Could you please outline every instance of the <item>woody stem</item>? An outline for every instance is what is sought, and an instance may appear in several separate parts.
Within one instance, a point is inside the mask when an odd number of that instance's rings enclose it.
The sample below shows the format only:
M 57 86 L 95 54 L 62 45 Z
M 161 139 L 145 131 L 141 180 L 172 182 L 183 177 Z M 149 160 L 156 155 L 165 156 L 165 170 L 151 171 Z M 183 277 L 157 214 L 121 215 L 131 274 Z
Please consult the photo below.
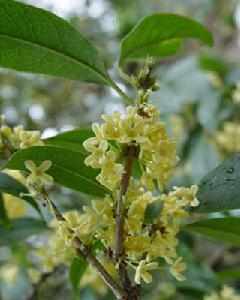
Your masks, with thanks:
M 122 178 L 120 191 L 120 195 L 117 201 L 116 206 L 116 220 L 115 243 L 115 258 L 119 265 L 119 275 L 121 280 L 123 284 L 124 289 L 127 290 L 131 289 L 131 283 L 126 269 L 126 265 L 124 261 L 124 253 L 125 255 L 124 246 L 124 217 L 125 213 L 123 204 L 124 198 L 128 189 L 131 175 L 132 166 L 134 161 L 135 153 L 135 145 L 131 145 L 127 147 L 126 156 L 124 166 L 124 172 Z

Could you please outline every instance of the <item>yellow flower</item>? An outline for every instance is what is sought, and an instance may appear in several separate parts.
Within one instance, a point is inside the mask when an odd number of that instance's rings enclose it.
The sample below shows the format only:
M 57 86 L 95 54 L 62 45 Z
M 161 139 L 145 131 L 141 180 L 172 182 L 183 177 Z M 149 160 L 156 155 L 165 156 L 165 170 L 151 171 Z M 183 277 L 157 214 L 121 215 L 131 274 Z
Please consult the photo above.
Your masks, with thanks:
M 186 268 L 186 263 L 182 262 L 182 257 L 178 257 L 170 268 L 170 271 L 175 278 L 179 281 L 183 281 L 185 280 L 185 276 L 184 276 L 179 272 L 183 272 Z
M 52 164 L 52 162 L 48 160 L 44 161 L 38 168 L 33 161 L 29 160 L 25 161 L 25 163 L 26 168 L 32 173 L 27 177 L 26 181 L 27 185 L 41 184 L 44 185 L 44 184 L 48 185 L 52 185 L 53 183 L 53 178 L 49 175 L 45 173 L 47 170 L 51 168 Z
M 148 272 L 148 271 L 156 269 L 158 267 L 158 263 L 156 262 L 147 262 L 147 260 L 141 260 L 137 268 L 136 269 L 135 277 L 134 279 L 137 284 L 140 284 L 141 277 L 146 283 L 150 283 L 152 281 L 152 277 Z
M 23 149 L 34 146 L 42 146 L 45 144 L 41 141 L 40 136 L 40 132 L 38 131 L 26 131 L 22 130 L 19 135 L 20 139 L 20 149 Z
M 181 187 L 179 188 L 174 186 L 173 188 L 174 190 L 171 194 L 177 197 L 182 199 L 181 200 L 187 205 L 191 205 L 190 206 L 194 207 L 198 206 L 200 202 L 199 201 L 196 196 L 198 190 L 198 186 L 197 185 L 193 185 L 189 188 Z

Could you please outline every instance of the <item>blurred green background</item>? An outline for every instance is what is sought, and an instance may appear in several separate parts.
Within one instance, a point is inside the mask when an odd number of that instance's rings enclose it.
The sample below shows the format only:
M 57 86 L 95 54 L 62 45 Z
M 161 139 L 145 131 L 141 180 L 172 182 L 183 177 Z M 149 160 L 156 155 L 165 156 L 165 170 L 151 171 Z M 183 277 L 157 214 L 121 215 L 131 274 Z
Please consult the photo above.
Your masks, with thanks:
M 240 1 L 236 0 L 118 0 L 29 0 L 24 2 L 46 8 L 66 18 L 92 41 L 100 51 L 113 78 L 131 95 L 130 87 L 124 84 L 117 72 L 117 60 L 119 52 L 119 42 L 131 29 L 141 17 L 156 11 L 178 13 L 195 19 L 205 24 L 213 34 L 215 42 L 213 48 L 205 48 L 196 43 L 187 42 L 178 55 L 160 60 L 156 70 L 161 89 L 153 95 L 152 101 L 159 107 L 162 118 L 169 126 L 169 133 L 175 136 L 179 143 L 179 155 L 181 160 L 171 184 L 188 186 L 192 184 L 198 184 L 201 178 L 218 165 L 220 161 L 236 151 L 240 151 L 240 146 L 227 148 L 218 133 L 224 129 L 224 123 L 229 122 L 238 129 L 240 117 Z M 96 85 L 16 72 L 0 69 L 0 112 L 6 116 L 6 123 L 10 126 L 22 124 L 29 130 L 40 130 L 44 138 L 78 127 L 88 127 L 93 121 L 99 121 L 102 113 L 110 113 L 115 110 L 124 111 L 124 105 L 121 99 L 111 88 Z M 153 283 L 144 289 L 145 299 L 203 299 L 204 295 L 228 283 L 240 291 L 240 252 L 238 248 L 187 234 L 181 234 L 180 238 L 182 242 L 179 251 L 188 263 L 187 281 L 180 283 L 175 282 L 168 274 L 156 275 Z M 0 248 L 0 299 L 6 300 L 29 299 L 74 299 L 68 279 L 66 267 L 61 266 L 39 286 L 33 287 L 25 274 L 29 264 L 29 251 L 45 237 L 36 236 L 17 246 Z M 80 207 L 84 201 L 80 194 L 56 188 L 52 191 L 62 210 Z M 86 300 L 105 299 L 113 299 L 112 293 L 99 289 L 98 282 L 80 289 L 80 299 Z M 7 263 L 8 268 L 18 265 L 16 281 L 8 282 L 4 276 L 3 271 Z M 226 138 L 240 139 L 240 134 L 232 129 L 232 135 L 226 131 Z M 127 66 L 127 72 L 135 72 L 138 67 L 134 62 Z M 238 216 L 238 210 L 233 213 Z

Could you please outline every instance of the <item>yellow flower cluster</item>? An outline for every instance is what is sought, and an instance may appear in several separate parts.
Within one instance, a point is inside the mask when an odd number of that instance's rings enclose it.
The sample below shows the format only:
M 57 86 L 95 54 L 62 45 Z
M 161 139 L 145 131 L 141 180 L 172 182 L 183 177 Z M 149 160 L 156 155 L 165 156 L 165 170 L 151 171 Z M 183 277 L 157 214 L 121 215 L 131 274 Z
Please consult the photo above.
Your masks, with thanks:
M 170 193 L 153 196 L 153 192 L 157 186 L 159 190 L 167 183 L 178 160 L 176 152 L 176 142 L 168 138 L 165 124 L 158 121 L 159 111 L 151 105 L 146 105 L 139 109 L 132 107 L 127 108 L 126 116 L 122 117 L 119 112 L 114 112 L 112 116 L 103 115 L 102 118 L 105 122 L 101 125 L 95 123 L 92 127 L 95 135 L 84 142 L 85 149 L 91 153 L 85 160 L 86 165 L 102 170 L 96 179 L 104 186 L 118 194 L 124 169 L 122 160 L 126 147 L 133 145 L 137 148 L 136 155 L 141 165 L 142 175 L 138 181 L 131 176 L 128 190 L 124 198 L 124 208 L 126 212 L 124 227 L 124 238 L 125 260 L 127 264 L 135 269 L 135 281 L 139 284 L 142 277 L 145 282 L 150 282 L 152 278 L 148 271 L 159 268 L 155 260 L 161 256 L 170 266 L 170 271 L 176 279 L 181 280 L 185 279 L 181 272 L 185 270 L 186 266 L 181 257 L 177 257 L 176 248 L 178 241 L 177 237 L 181 219 L 188 216 L 186 206 L 197 206 L 199 202 L 196 197 L 197 185 L 190 188 L 175 188 Z M 93 200 L 92 208 L 84 208 L 85 212 L 80 218 L 88 221 L 79 226 L 81 233 L 85 232 L 87 236 L 101 240 L 107 249 L 114 249 L 115 229 L 114 201 L 107 195 L 102 201 Z M 149 223 L 145 220 L 148 205 L 156 205 L 161 207 L 157 218 Z M 77 235 L 82 239 L 84 235 Z
M 142 189 L 142 194 L 131 199 L 131 203 L 127 209 L 128 213 L 126 218 L 125 227 L 125 247 L 127 254 L 127 259 L 131 265 L 137 264 L 136 276 L 138 282 L 141 275 L 141 269 L 142 265 L 152 268 L 155 267 L 154 259 L 161 257 L 170 265 L 170 271 L 175 278 L 180 281 L 185 279 L 181 272 L 185 270 L 186 266 L 181 257 L 177 257 L 176 248 L 178 241 L 176 237 L 179 231 L 180 223 L 181 219 L 187 217 L 188 213 L 185 209 L 186 206 L 195 206 L 199 203 L 196 198 L 197 186 L 193 186 L 190 188 L 178 188 L 174 187 L 174 190 L 167 194 L 163 194 L 157 197 L 153 197 L 151 192 L 144 192 Z M 148 205 L 158 205 L 161 204 L 161 208 L 158 217 L 149 224 L 146 224 L 145 218 L 146 210 Z M 146 281 L 151 278 L 146 273 L 145 269 L 142 278 Z M 143 255 L 147 255 L 147 260 L 142 260 Z M 131 193 L 130 189 L 126 197 Z
M 240 150 L 240 126 L 238 123 L 234 122 L 226 122 L 225 124 L 224 122 L 223 130 L 217 133 L 215 138 L 218 145 L 222 150 L 228 153 L 237 152 L 239 152 Z
M 221 291 L 219 292 L 215 292 L 208 296 L 206 296 L 205 295 L 204 300 L 240 300 L 240 295 L 236 294 L 235 290 L 234 289 L 230 287 L 225 285 Z
M 24 126 L 18 126 L 13 128 L 13 129 L 3 124 L 0 128 L 0 148 L 3 147 L 4 142 L 9 147 L 12 149 L 16 150 L 23 149 L 34 146 L 40 146 L 44 145 L 43 141 L 41 141 L 40 132 L 38 131 L 25 131 L 23 127 Z
M 85 163 L 94 168 L 100 168 L 101 172 L 97 178 L 100 183 L 113 191 L 119 188 L 123 170 L 123 166 L 121 162 L 121 156 L 124 152 L 125 145 L 135 145 L 139 151 L 139 159 L 141 164 L 144 169 L 144 173 L 141 179 L 141 183 L 149 190 L 154 190 L 156 180 L 160 189 L 166 183 L 167 183 L 178 160 L 176 153 L 176 142 L 168 138 L 165 125 L 164 123 L 157 121 L 160 112 L 154 107 L 149 105 L 145 107 L 139 112 L 137 108 L 130 106 L 127 108 L 126 115 L 122 118 L 120 112 L 114 112 L 112 116 L 103 115 L 102 119 L 106 122 L 101 125 L 95 123 L 91 126 L 96 136 L 88 139 L 83 144 L 85 149 L 92 154 L 86 158 Z

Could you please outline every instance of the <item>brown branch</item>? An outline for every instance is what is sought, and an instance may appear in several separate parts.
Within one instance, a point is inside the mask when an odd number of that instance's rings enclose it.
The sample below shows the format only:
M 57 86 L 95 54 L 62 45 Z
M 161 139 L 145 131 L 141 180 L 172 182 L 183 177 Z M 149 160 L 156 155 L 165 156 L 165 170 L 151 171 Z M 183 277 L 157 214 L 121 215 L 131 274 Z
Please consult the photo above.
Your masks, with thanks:
M 79 256 L 86 260 L 91 266 L 95 269 L 102 279 L 113 292 L 117 298 L 122 300 L 127 299 L 127 295 L 125 291 L 120 287 L 117 284 L 111 276 L 106 270 L 103 266 L 92 253 L 90 249 L 83 245 L 78 237 L 73 238 L 73 245 L 77 252 Z
M 126 153 L 126 157 L 124 165 L 124 172 L 122 178 L 119 198 L 116 204 L 116 220 L 115 243 L 115 259 L 119 264 L 119 274 L 125 290 L 130 291 L 132 287 L 131 288 L 131 283 L 126 269 L 126 265 L 124 261 L 124 209 L 123 204 L 124 198 L 128 189 L 131 175 L 132 166 L 134 161 L 136 148 L 134 144 L 128 147 Z

